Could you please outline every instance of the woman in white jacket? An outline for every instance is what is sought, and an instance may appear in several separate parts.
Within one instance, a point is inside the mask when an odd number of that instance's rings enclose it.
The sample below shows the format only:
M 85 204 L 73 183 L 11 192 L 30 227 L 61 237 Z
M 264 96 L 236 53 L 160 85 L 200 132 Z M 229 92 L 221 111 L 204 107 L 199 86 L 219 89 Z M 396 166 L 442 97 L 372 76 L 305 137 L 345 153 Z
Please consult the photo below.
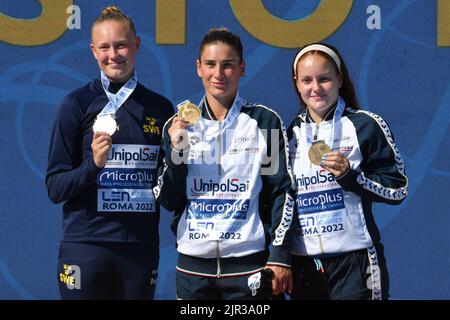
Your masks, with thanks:
M 299 220 L 299 229 L 296 235 L 292 261 L 294 284 L 292 299 L 384 299 L 388 297 L 388 275 L 379 232 L 372 214 L 373 201 L 394 204 L 401 203 L 407 194 L 407 178 L 404 171 L 404 165 L 389 128 L 385 121 L 376 114 L 360 110 L 354 89 L 344 62 L 337 49 L 329 45 L 316 43 L 303 47 L 295 56 L 292 71 L 294 86 L 301 103 L 301 110 L 288 129 L 290 160 L 297 186 L 295 211 Z
M 176 231 L 179 256 L 177 264 L 177 298 L 182 299 L 260 299 L 269 298 L 271 293 L 290 292 L 292 287 L 290 267 L 291 249 L 289 241 L 289 233 L 292 220 L 293 200 L 290 194 L 293 188 L 293 179 L 288 170 L 287 138 L 283 123 L 275 112 L 264 106 L 247 102 L 238 93 L 238 84 L 245 71 L 240 38 L 224 28 L 210 30 L 201 42 L 199 58 L 196 63 L 198 75 L 202 80 L 206 95 L 199 104 L 199 119 L 193 125 L 181 117 L 173 117 L 165 126 L 163 136 L 164 167 L 158 180 L 158 186 L 154 189 L 157 199 L 166 209 L 175 211 L 174 227 Z M 273 278 L 267 275 L 273 272 Z

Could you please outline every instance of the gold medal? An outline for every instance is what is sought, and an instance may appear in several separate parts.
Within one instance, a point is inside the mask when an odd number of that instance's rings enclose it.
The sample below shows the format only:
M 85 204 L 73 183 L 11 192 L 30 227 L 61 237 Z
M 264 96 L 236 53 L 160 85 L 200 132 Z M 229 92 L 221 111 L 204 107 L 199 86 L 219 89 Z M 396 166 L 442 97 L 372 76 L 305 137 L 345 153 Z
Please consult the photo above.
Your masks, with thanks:
M 331 151 L 330 147 L 321 140 L 319 141 L 313 142 L 309 150 L 308 155 L 311 162 L 316 165 L 320 165 L 322 156 Z
M 188 100 L 186 100 L 178 105 L 178 116 L 187 122 L 191 125 L 193 125 L 199 120 L 200 116 L 200 109 L 196 105 L 192 103 Z

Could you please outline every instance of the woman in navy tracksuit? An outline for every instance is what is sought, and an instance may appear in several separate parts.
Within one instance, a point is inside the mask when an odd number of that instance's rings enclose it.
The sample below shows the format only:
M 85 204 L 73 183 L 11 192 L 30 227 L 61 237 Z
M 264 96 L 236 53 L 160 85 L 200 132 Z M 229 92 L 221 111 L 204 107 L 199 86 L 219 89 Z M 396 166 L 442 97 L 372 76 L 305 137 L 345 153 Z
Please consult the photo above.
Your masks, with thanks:
M 152 188 L 155 184 L 163 125 L 173 113 L 173 107 L 167 99 L 138 83 L 134 69 L 135 55 L 139 48 L 140 41 L 136 34 L 132 21 L 115 6 L 105 9 L 92 27 L 92 41 L 91 48 L 101 70 L 101 77 L 74 91 L 64 98 L 57 112 L 51 136 L 46 183 L 50 199 L 55 203 L 64 203 L 63 210 L 62 238 L 59 253 L 57 276 L 61 297 L 65 299 L 153 299 L 159 259 L 159 208 L 153 196 Z M 114 126 L 101 126 L 101 119 Z

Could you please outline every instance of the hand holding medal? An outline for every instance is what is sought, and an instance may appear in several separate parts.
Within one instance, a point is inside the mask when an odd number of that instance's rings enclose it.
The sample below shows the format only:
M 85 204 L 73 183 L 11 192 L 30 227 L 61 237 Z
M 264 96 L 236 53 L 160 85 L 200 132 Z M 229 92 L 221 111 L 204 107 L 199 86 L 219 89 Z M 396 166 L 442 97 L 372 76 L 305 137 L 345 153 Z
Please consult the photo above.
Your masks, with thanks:
M 110 113 L 105 115 L 99 115 L 94 123 L 93 128 L 94 133 L 93 138 L 91 145 L 93 156 L 94 162 L 98 168 L 102 168 L 106 165 L 108 154 L 112 147 L 112 139 L 111 137 L 118 128 L 117 124 L 114 118 Z
M 169 128 L 168 132 L 171 140 L 171 144 L 174 149 L 181 150 L 187 148 L 187 128 L 195 124 L 200 118 L 200 109 L 196 105 L 192 103 L 188 100 L 186 100 L 181 103 L 177 105 L 178 111 L 177 116 L 173 118 L 171 127 Z
M 92 152 L 95 165 L 99 168 L 103 168 L 106 164 L 108 155 L 112 147 L 112 140 L 111 135 L 104 132 L 94 132 L 93 139 L 91 145 Z
M 319 165 L 324 168 L 331 173 L 337 178 L 342 176 L 350 169 L 350 165 L 349 160 L 345 157 L 338 151 L 333 151 L 329 150 L 331 151 L 322 155 L 320 159 Z

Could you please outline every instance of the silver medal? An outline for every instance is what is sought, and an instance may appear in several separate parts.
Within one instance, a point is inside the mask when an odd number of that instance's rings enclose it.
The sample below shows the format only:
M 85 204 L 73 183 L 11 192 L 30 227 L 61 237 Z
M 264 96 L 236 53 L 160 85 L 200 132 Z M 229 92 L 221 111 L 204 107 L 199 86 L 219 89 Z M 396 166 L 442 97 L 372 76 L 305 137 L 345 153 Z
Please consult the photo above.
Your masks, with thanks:
M 94 133 L 95 132 L 105 132 L 112 136 L 117 129 L 117 124 L 114 118 L 109 114 L 110 115 L 106 115 L 98 117 L 97 118 L 93 126 Z

